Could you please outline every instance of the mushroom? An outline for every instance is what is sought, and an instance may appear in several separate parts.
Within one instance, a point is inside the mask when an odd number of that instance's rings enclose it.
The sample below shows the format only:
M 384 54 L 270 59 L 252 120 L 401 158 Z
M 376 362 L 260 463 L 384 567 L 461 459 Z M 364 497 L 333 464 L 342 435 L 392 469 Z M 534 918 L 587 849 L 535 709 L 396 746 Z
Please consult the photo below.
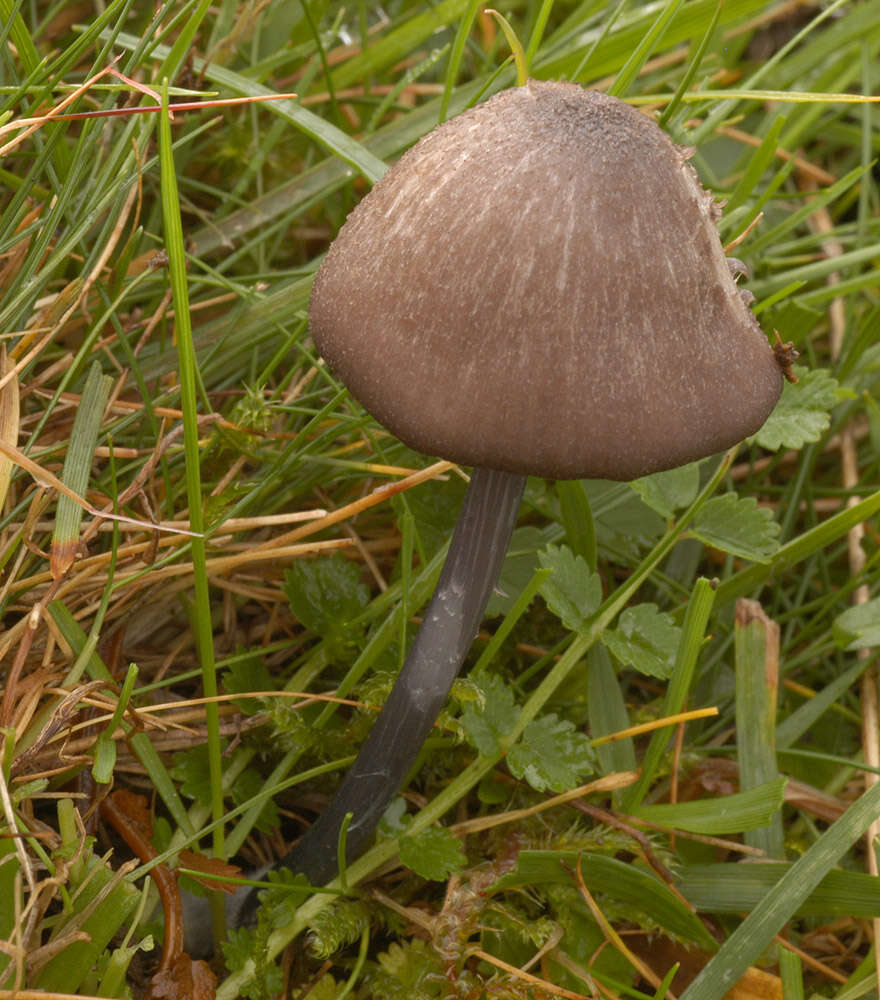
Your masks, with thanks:
M 781 394 L 781 374 L 772 349 L 733 280 L 742 269 L 725 258 L 715 224 L 720 211 L 687 161 L 692 151 L 675 146 L 652 120 L 619 100 L 569 83 L 532 81 L 488 100 L 436 128 L 408 151 L 352 212 L 317 272 L 310 304 L 310 334 L 327 364 L 377 420 L 413 449 L 475 467 L 438 585 L 402 671 L 359 755 L 324 812 L 282 863 L 319 884 L 336 875 L 339 836 L 347 813 L 353 813 L 346 840 L 349 861 L 361 853 L 413 763 L 452 687 L 484 612 L 514 525 L 526 477 L 631 479 L 680 465 L 728 448 L 760 428 Z

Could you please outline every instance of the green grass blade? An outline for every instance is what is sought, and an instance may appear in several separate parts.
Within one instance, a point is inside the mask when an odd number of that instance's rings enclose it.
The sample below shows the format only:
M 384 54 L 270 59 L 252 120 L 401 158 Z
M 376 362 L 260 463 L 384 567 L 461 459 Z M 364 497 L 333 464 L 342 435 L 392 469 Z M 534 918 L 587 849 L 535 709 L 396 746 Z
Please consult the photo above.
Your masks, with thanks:
M 26 74 L 32 73 L 38 66 L 40 62 L 40 58 L 31 36 L 22 18 L 19 10 L 22 4 L 14 3 L 10 0 L 0 0 L 0 20 L 5 25 L 10 25 L 9 32 Z
M 862 835 L 880 811 L 880 784 L 871 787 L 830 827 L 786 873 L 737 928 L 682 995 L 682 1000 L 721 1000 L 731 986 L 759 956 L 791 917 L 803 904 L 815 888 Z
M 721 914 L 740 914 L 756 907 L 792 869 L 793 863 L 741 861 L 737 863 L 694 864 L 683 867 L 679 873 L 678 886 L 684 896 L 701 912 Z M 834 869 L 818 882 L 796 911 L 799 916 L 830 919 L 847 916 L 869 919 L 880 915 L 880 895 L 877 890 L 876 879 L 866 873 Z
M 782 986 L 783 1000 L 804 1000 L 803 966 L 799 955 L 785 947 L 780 943 L 777 949 L 777 958 Z
M 773 121 L 759 148 L 749 158 L 748 165 L 742 177 L 732 192 L 725 207 L 726 212 L 732 212 L 752 196 L 761 177 L 776 156 L 779 143 L 779 136 L 788 119 L 783 115 L 779 115 Z
M 621 97 L 627 92 L 633 81 L 642 69 L 645 63 L 682 5 L 683 0 L 669 0 L 666 4 L 643 37 L 625 64 L 616 75 L 615 80 L 607 92 L 614 96 Z
M 821 716 L 857 682 L 869 664 L 869 659 L 859 661 L 839 676 L 832 679 L 814 696 L 779 722 L 776 728 L 775 745 L 780 749 L 788 748 L 809 731 Z
M 527 68 L 530 67 L 533 59 L 541 44 L 554 3 L 554 0 L 542 0 L 541 6 L 535 19 L 535 21 L 525 54 Z
M 96 361 L 90 370 L 74 420 L 61 477 L 62 481 L 79 496 L 85 498 L 91 472 L 97 440 L 112 381 L 111 377 L 102 375 L 100 366 Z M 79 542 L 80 527 L 84 511 L 82 507 L 67 496 L 60 495 L 57 504 L 56 523 L 51 545 L 51 571 L 56 579 L 68 571 L 76 558 Z
M 278 100 L 266 103 L 267 110 L 282 117 L 360 173 L 371 183 L 375 183 L 387 169 L 386 164 L 368 151 L 364 146 L 330 123 L 290 100 Z M 196 58 L 193 63 L 196 72 L 204 72 L 206 79 L 218 86 L 227 88 L 237 96 L 264 96 L 275 92 L 248 78 L 222 66 Z M 122 47 L 132 51 L 139 46 L 140 40 L 129 34 L 119 32 L 116 42 Z M 160 58 L 170 55 L 167 47 L 157 46 L 154 54 Z
M 14 931 L 18 918 L 16 911 L 16 883 L 20 867 L 16 854 L 15 841 L 9 830 L 3 826 L 3 834 L 0 838 L 0 940 L 11 942 L 14 940 Z M 10 960 L 10 956 L 0 952 L 0 973 L 4 972 Z
M 197 361 L 193 345 L 187 282 L 187 270 L 169 118 L 165 110 L 168 100 L 166 78 L 162 90 L 163 105 L 159 125 L 162 213 L 175 311 L 181 402 L 183 412 L 186 485 L 190 527 L 197 534 L 191 541 L 195 596 L 194 611 L 197 643 L 204 695 L 208 698 L 216 697 L 218 689 L 215 669 L 210 595 L 208 585 L 200 463 L 198 413 L 196 393 Z M 218 708 L 216 702 L 207 702 L 205 710 L 212 797 L 212 816 L 216 823 L 223 817 L 222 769 Z M 218 822 L 213 831 L 214 856 L 225 857 L 223 825 Z
M 460 19 L 467 8 L 468 0 L 442 0 L 430 8 L 414 15 L 392 30 L 381 39 L 335 69 L 333 73 L 334 86 L 338 89 L 350 86 L 392 65 L 424 43 L 435 33 Z
M 698 578 L 688 603 L 675 663 L 667 688 L 661 712 L 664 717 L 680 713 L 684 708 L 695 678 L 696 667 L 715 597 L 715 589 L 706 578 Z M 653 781 L 669 741 L 670 734 L 668 730 L 658 730 L 654 733 L 641 761 L 641 774 L 636 784 L 621 792 L 621 809 L 625 812 L 634 812 L 641 803 Z
M 469 0 L 460 18 L 451 50 L 445 78 L 438 119 L 439 123 L 445 121 L 448 114 L 451 96 L 456 83 L 462 58 L 473 24 L 482 5 L 481 0 Z
M 172 47 L 168 50 L 156 75 L 156 79 L 160 80 L 167 79 L 174 81 L 183 63 L 202 22 L 210 9 L 212 0 L 199 0 L 198 4 L 194 5 L 184 21 L 182 29 L 176 38 Z
M 695 500 L 631 575 L 603 604 L 596 613 L 589 633 L 575 638 L 533 692 L 521 710 L 515 725 L 505 739 L 504 751 L 518 739 L 528 724 L 535 718 L 558 688 L 581 662 L 587 652 L 660 562 L 666 557 L 686 527 L 719 486 L 728 469 L 734 453 L 730 451 L 720 463 Z M 410 837 L 440 819 L 447 811 L 490 772 L 502 755 L 495 758 L 478 757 L 454 779 L 427 805 L 414 818 L 405 835 Z M 316 895 L 300 907 L 295 918 L 288 926 L 272 935 L 269 944 L 269 954 L 273 956 L 289 943 L 327 903 L 327 899 Z M 349 884 L 354 885 L 397 854 L 397 843 L 394 839 L 380 842 L 347 868 Z M 233 1000 L 242 984 L 253 972 L 252 966 L 248 965 L 225 980 L 218 989 L 217 1000 Z
M 595 571 L 597 566 L 597 544 L 595 526 L 589 500 L 583 482 L 579 480 L 559 480 L 555 485 L 560 507 L 562 523 L 565 529 L 566 542 L 575 554 L 583 558 L 591 570 Z
M 76 860 L 71 868 L 71 909 L 65 912 L 63 921 L 55 927 L 55 936 L 62 939 L 66 932 L 84 931 L 84 939 L 75 940 L 48 961 L 35 978 L 35 985 L 48 992 L 69 994 L 81 987 L 83 980 L 99 959 L 114 937 L 133 915 L 138 905 L 140 894 L 134 886 L 111 869 L 105 860 L 97 858 L 81 841 L 80 828 L 74 824 L 72 816 L 74 809 L 72 799 L 62 799 L 59 803 L 59 813 L 68 813 L 59 817 L 59 827 L 70 832 L 63 845 Z
M 775 753 L 775 736 L 779 666 L 779 626 L 767 617 L 758 602 L 741 599 L 736 604 L 735 644 L 737 747 L 740 788 L 744 792 L 774 780 L 779 777 Z M 763 851 L 768 858 L 784 858 L 784 838 L 781 813 L 777 812 L 765 827 L 751 830 L 745 836 L 746 843 Z
M 675 113 L 700 67 L 719 20 L 724 0 L 718 0 L 711 20 L 704 30 L 703 35 L 689 62 L 688 67 L 671 100 L 666 107 L 658 120 L 660 126 L 665 127 Z
M 786 779 L 779 778 L 748 790 L 724 796 L 678 803 L 668 803 L 640 806 L 634 814 L 644 820 L 667 827 L 710 836 L 720 836 L 753 831 L 768 824 L 773 817 L 778 814 L 783 802 Z
M 620 683 L 608 652 L 604 645 L 598 644 L 591 648 L 587 655 L 587 690 L 590 733 L 593 739 L 619 732 L 629 727 L 631 722 Z M 628 738 L 599 744 L 596 748 L 597 757 L 603 774 L 638 770 L 633 740 Z M 622 801 L 621 793 L 616 794 L 618 802 Z
M 492 887 L 493 892 L 524 887 L 535 884 L 570 885 L 579 861 L 585 884 L 592 891 L 606 894 L 647 914 L 661 926 L 692 941 L 696 942 L 709 951 L 715 951 L 715 942 L 700 921 L 656 876 L 637 865 L 587 852 L 524 850 L 519 854 L 515 870 L 499 879 Z

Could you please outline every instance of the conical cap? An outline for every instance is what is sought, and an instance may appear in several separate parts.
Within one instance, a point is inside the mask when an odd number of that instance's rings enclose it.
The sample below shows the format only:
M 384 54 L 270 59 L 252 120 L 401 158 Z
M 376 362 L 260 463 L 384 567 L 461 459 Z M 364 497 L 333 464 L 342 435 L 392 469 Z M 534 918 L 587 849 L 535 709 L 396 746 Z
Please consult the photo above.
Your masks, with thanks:
M 548 477 L 629 480 L 723 450 L 759 429 L 780 396 L 782 380 L 773 352 L 732 278 L 715 226 L 716 208 L 681 150 L 650 119 L 614 98 L 569 83 L 534 82 L 503 92 L 433 130 L 408 151 L 351 214 L 316 275 L 310 307 L 310 327 L 317 349 L 367 410 L 410 447 L 462 463 Z

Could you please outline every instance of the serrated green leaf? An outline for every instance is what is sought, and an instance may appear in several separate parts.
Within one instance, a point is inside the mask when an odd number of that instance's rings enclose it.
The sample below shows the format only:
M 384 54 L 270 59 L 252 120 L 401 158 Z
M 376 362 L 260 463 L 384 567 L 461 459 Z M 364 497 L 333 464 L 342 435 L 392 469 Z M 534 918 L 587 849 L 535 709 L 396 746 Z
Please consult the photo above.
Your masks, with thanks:
M 552 575 L 542 584 L 540 591 L 550 609 L 570 631 L 583 632 L 590 618 L 602 601 L 601 581 L 597 573 L 592 572 L 584 558 L 575 555 L 567 546 L 548 545 L 538 556 L 540 566 L 552 569 Z
M 795 383 L 785 383 L 781 397 L 772 413 L 760 430 L 749 440 L 773 452 L 783 448 L 799 449 L 806 443 L 817 441 L 827 429 L 830 423 L 830 411 L 838 400 L 838 382 L 823 369 L 808 370 L 797 366 L 795 370 L 799 380 Z
M 842 648 L 849 650 L 856 650 L 880 645 L 880 597 L 853 607 L 840 614 L 834 621 L 832 629 L 835 642 Z
M 446 829 L 439 826 L 432 826 L 413 836 L 404 836 L 399 839 L 399 851 L 401 862 L 422 878 L 433 881 L 442 881 L 463 868 L 467 860 L 462 848 L 460 840 Z
M 307 878 L 301 873 L 294 873 L 289 869 L 282 867 L 267 871 L 264 880 L 272 884 L 272 889 L 260 890 L 260 918 L 265 921 L 266 928 L 278 929 L 289 925 L 302 901 L 311 894 Z
M 232 661 L 223 675 L 223 688 L 229 694 L 274 690 L 277 686 L 261 656 L 252 652 L 248 654 L 240 647 L 237 651 L 239 657 Z M 233 702 L 243 714 L 252 715 L 266 708 L 259 699 L 243 698 Z
M 473 746 L 484 756 L 491 756 L 500 752 L 502 739 L 513 727 L 519 714 L 513 692 L 500 677 L 487 673 L 481 673 L 477 676 L 471 675 L 471 679 L 475 681 L 484 692 L 484 700 L 480 703 L 468 703 L 463 707 L 461 717 L 462 727 Z
M 684 466 L 637 479 L 630 483 L 631 488 L 640 496 L 643 502 L 662 517 L 669 519 L 674 517 L 676 511 L 684 508 L 693 502 L 699 488 L 699 461 Z
M 310 560 L 298 560 L 285 574 L 284 592 L 293 613 L 302 624 L 312 632 L 323 636 L 342 627 L 361 612 L 368 602 L 370 595 L 369 589 L 361 580 L 359 567 L 339 553 L 335 553 L 331 556 Z
M 180 793 L 185 796 L 193 799 L 201 805 L 209 805 L 211 801 L 209 759 L 206 745 L 201 745 L 174 754 L 172 767 L 168 771 L 177 783 Z
M 680 639 L 680 629 L 669 614 L 659 611 L 655 604 L 647 603 L 625 609 L 620 616 L 617 629 L 604 631 L 602 641 L 614 656 L 623 664 L 632 667 L 645 675 L 665 679 L 671 676 Z
M 227 939 L 222 944 L 222 950 L 227 967 L 231 970 L 243 969 L 254 954 L 253 931 L 247 928 L 229 929 Z
M 265 950 L 265 943 L 261 942 L 256 928 L 240 928 L 228 932 L 227 940 L 221 944 L 227 968 L 234 971 L 244 969 L 261 950 Z M 264 961 L 260 977 L 249 976 L 239 987 L 239 994 L 250 1000 L 263 1000 L 267 996 L 276 996 L 283 988 L 283 974 L 279 966 Z
M 328 973 L 322 976 L 315 985 L 303 998 L 303 1000 L 334 1000 L 339 994 L 340 987 L 336 982 L 333 976 Z
M 402 945 L 396 941 L 391 942 L 387 951 L 377 955 L 377 971 L 371 978 L 371 995 L 394 1000 L 420 1000 L 436 994 L 425 990 L 425 983 L 442 979 L 441 960 L 436 950 L 426 942 L 418 938 L 408 938 Z
M 529 723 L 526 727 L 519 742 L 508 751 L 507 764 L 512 774 L 520 780 L 524 780 L 537 791 L 551 790 L 555 792 L 562 792 L 577 786 L 584 776 L 595 771 L 596 754 L 588 738 L 577 731 L 571 722 L 559 719 L 555 714 L 549 714 Z
M 770 508 L 759 508 L 754 497 L 739 498 L 734 492 L 709 500 L 698 512 L 690 528 L 690 533 L 705 543 L 728 553 L 757 562 L 769 562 L 778 549 L 780 528 Z

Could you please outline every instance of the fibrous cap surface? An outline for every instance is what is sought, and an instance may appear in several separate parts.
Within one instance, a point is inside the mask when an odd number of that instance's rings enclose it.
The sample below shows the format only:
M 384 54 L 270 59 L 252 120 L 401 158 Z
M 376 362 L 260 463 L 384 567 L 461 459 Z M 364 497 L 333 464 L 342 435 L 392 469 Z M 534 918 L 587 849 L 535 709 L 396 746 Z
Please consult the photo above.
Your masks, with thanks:
M 404 442 L 421 451 L 465 464 L 557 478 L 605 478 L 625 480 L 686 463 L 728 447 L 759 429 L 780 396 L 782 380 L 772 350 L 731 277 L 715 226 L 715 208 L 682 151 L 648 118 L 616 99 L 570 83 L 534 82 L 503 92 L 433 130 L 408 151 L 351 214 L 318 271 L 312 295 L 309 324 L 318 350 L 365 408 Z

